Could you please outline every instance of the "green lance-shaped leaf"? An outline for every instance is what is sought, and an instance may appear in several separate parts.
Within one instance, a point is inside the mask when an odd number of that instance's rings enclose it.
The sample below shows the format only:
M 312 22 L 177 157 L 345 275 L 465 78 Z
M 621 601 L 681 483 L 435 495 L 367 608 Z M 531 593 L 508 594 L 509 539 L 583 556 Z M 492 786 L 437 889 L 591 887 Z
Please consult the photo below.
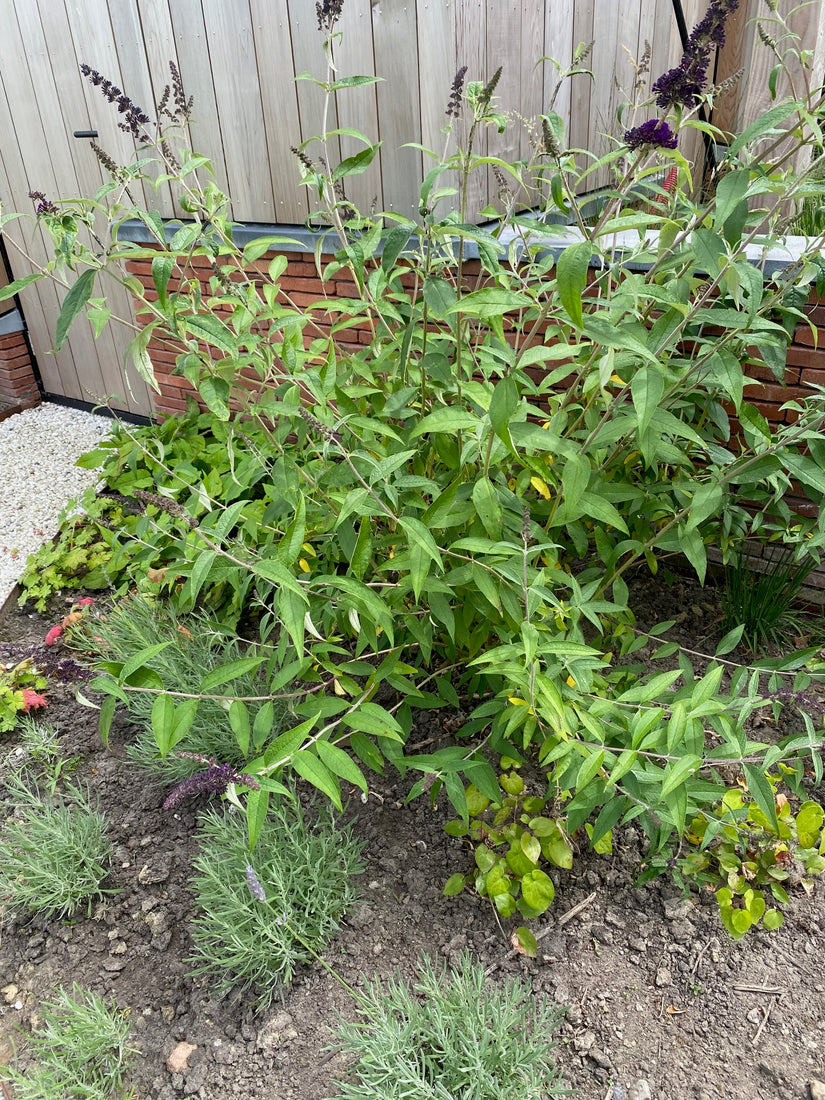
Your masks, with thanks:
M 55 350 L 59 351 L 65 342 L 69 329 L 93 293 L 96 270 L 88 269 L 81 274 L 64 299 L 57 321 L 55 343 Z
M 10 283 L 3 287 L 0 287 L 0 302 L 13 297 L 28 286 L 39 280 L 45 276 L 38 272 L 23 277 Z
M 586 287 L 588 270 L 593 248 L 589 241 L 583 241 L 567 247 L 558 258 L 556 272 L 558 294 L 563 307 L 575 326 L 581 329 L 583 321 L 582 295 Z

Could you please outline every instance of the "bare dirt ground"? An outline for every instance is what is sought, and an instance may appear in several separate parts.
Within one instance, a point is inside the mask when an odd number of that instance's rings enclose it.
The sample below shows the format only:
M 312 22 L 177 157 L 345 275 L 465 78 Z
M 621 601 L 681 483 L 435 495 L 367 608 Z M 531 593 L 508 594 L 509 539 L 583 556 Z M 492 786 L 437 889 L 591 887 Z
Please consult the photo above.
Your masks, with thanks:
M 405 805 L 409 783 L 390 771 L 376 780 L 366 805 L 353 795 L 349 810 L 366 848 L 360 900 L 326 957 L 350 984 L 396 972 L 412 980 L 422 951 L 451 963 L 465 947 L 491 968 L 490 982 L 515 973 L 529 981 L 534 995 L 567 1007 L 556 1057 L 565 1081 L 584 1100 L 788 1100 L 810 1096 L 811 1081 L 825 1081 L 825 917 L 821 884 L 811 898 L 796 893 L 782 929 L 732 942 L 722 928 L 713 896 L 684 896 L 665 878 L 637 890 L 632 883 L 643 854 L 643 836 L 625 829 L 609 858 L 582 851 L 571 872 L 553 872 L 557 893 L 553 909 L 533 924 L 540 941 L 537 960 L 510 956 L 507 928 L 501 929 L 489 904 L 469 894 L 445 898 L 441 888 L 450 873 L 470 868 L 472 852 L 442 831 L 452 812 L 442 799 L 434 808 L 424 799 Z M 188 977 L 190 893 L 197 801 L 172 815 L 160 809 L 165 792 L 148 784 L 124 754 L 130 725 L 117 720 L 108 752 L 99 742 L 95 712 L 76 704 L 72 686 L 51 684 L 46 718 L 59 729 L 64 756 L 83 758 L 73 777 L 88 785 L 107 816 L 116 853 L 110 885 L 117 889 L 87 917 L 64 923 L 4 917 L 0 903 L 0 1065 L 19 1048 L 19 1064 L 26 1065 L 26 1035 L 40 1003 L 60 985 L 76 982 L 111 998 L 130 1015 L 140 1052 L 131 1077 L 139 1100 L 208 1099 L 316 1100 L 337 1095 L 335 1083 L 346 1071 L 345 1059 L 333 1048 L 335 1018 L 355 1015 L 346 992 L 320 966 L 306 972 L 273 1008 L 257 1012 L 252 998 L 217 1002 L 207 984 Z M 714 612 L 714 597 L 678 580 L 674 590 L 649 582 L 648 603 L 677 607 L 682 618 L 672 635 L 684 645 L 700 641 Z M 0 622 L 0 643 L 17 647 L 41 641 L 49 623 L 11 608 Z M 448 736 L 441 713 L 424 714 L 411 740 Z M 194 1047 L 184 1068 L 174 1073 L 166 1061 L 181 1041 Z M 16 746 L 14 734 L 0 736 L 0 779 Z M 651 622 L 675 616 L 651 605 Z M 0 792 L 0 815 L 13 811 Z

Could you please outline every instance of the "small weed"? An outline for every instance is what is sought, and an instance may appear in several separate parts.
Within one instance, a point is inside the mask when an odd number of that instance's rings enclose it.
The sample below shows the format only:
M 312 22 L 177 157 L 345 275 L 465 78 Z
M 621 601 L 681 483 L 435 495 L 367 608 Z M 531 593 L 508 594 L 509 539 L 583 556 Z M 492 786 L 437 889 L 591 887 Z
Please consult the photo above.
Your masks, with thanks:
M 111 845 L 106 835 L 104 815 L 92 809 L 83 793 L 75 787 L 68 788 L 66 796 L 48 797 L 18 774 L 5 783 L 13 813 L 0 832 L 0 898 L 13 910 L 40 913 L 49 918 L 71 917 L 85 901 L 91 910 L 92 901 L 108 893 L 99 886 L 109 872 Z
M 348 1080 L 340 1083 L 339 1100 L 395 1100 L 413 1096 L 418 1100 L 450 1100 L 455 1097 L 471 1097 L 475 1100 L 541 1100 L 563 1094 L 551 1055 L 560 1011 L 532 998 L 528 987 L 515 980 L 487 987 L 482 965 L 465 953 L 457 970 L 448 975 L 424 956 L 418 980 L 412 988 L 395 978 L 385 984 L 368 982 L 360 1002 L 358 1022 L 340 1022 L 339 1033 L 342 1050 L 354 1062 Z
M 20 726 L 20 742 L 25 754 L 24 765 L 30 761 L 36 766 L 38 779 L 44 783 L 50 794 L 54 795 L 59 783 L 75 770 L 82 758 L 78 756 L 68 759 L 63 756 L 60 748 L 59 735 L 55 728 L 49 724 L 36 721 L 26 716 Z
M 686 833 L 686 840 L 697 848 L 678 863 L 680 877 L 715 888 L 722 922 L 733 939 L 738 940 L 759 923 L 768 930 L 780 927 L 784 919 L 780 908 L 767 908 L 766 895 L 780 905 L 788 905 L 789 898 L 786 886 L 799 885 L 809 893 L 813 890 L 813 878 L 825 872 L 825 811 L 817 802 L 804 801 L 794 814 L 787 798 L 777 791 L 778 778 L 766 772 L 766 792 L 772 792 L 772 802 L 765 802 L 765 809 L 736 789 L 729 790 L 711 818 L 704 816 L 695 818 Z
M 254 878 L 247 877 L 250 855 L 244 818 L 209 810 L 203 817 L 199 834 L 200 852 L 193 865 L 198 873 L 191 883 L 199 911 L 192 924 L 194 974 L 205 974 L 217 980 L 217 990 L 222 996 L 233 990 L 254 989 L 262 1004 L 269 1003 L 282 987 L 289 985 L 300 965 L 309 964 L 325 949 L 339 926 L 338 921 L 356 896 L 350 877 L 361 872 L 360 847 L 346 830 L 336 829 L 330 812 L 323 811 L 314 827 L 309 826 L 299 805 L 286 802 L 273 809 L 257 840 L 253 856 Z
M 128 1045 L 131 1027 L 124 1013 L 108 1006 L 97 994 L 74 986 L 70 994 L 66 989 L 59 990 L 56 999 L 43 1005 L 41 1011 L 42 1026 L 33 1033 L 29 1045 L 36 1064 L 27 1074 L 15 1069 L 6 1070 L 7 1078 L 14 1086 L 16 1100 L 113 1100 L 133 1094 L 126 1091 L 125 1076 L 129 1061 L 137 1052 Z

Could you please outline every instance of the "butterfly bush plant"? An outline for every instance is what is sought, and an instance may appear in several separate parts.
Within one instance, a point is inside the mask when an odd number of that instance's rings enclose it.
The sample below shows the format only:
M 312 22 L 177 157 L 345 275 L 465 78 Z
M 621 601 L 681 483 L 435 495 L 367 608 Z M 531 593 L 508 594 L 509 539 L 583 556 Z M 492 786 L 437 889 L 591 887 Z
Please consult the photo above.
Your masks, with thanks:
M 514 163 L 477 152 L 482 132 L 514 125 L 496 100 L 497 73 L 481 82 L 462 66 L 445 98 L 444 149 L 429 151 L 417 217 L 360 213 L 345 194 L 349 178 L 367 169 L 379 149 L 363 133 L 345 131 L 362 149 L 336 162 L 327 131 L 295 148 L 301 179 L 316 203 L 317 263 L 321 280 L 347 275 L 353 295 L 299 306 L 280 285 L 290 242 L 274 235 L 240 247 L 208 162 L 186 147 L 187 101 L 176 70 L 156 126 L 90 69 L 89 76 L 137 128 L 139 155 L 124 167 L 97 151 L 112 176 L 93 201 L 53 203 L 36 215 L 55 240 L 55 261 L 27 278 L 57 277 L 71 284 L 58 324 L 58 344 L 84 307 L 102 325 L 108 308 L 94 290 L 104 268 L 134 292 L 141 326 L 130 351 L 137 370 L 151 383 L 150 340 L 176 350 L 178 367 L 208 408 L 215 439 L 229 441 L 232 475 L 208 481 L 196 460 L 169 465 L 149 435 L 101 452 L 125 477 L 146 462 L 130 544 L 144 574 L 154 546 L 164 566 L 157 585 L 181 613 L 205 602 L 248 615 L 246 655 L 209 673 L 199 692 L 226 695 L 240 674 L 262 677 L 271 700 L 287 699 L 293 719 L 276 737 L 257 725 L 244 771 L 260 788 L 226 789 L 246 809 L 253 842 L 280 774 L 294 771 L 341 806 L 343 783 L 367 791 L 367 773 L 389 764 L 416 777 L 411 795 L 445 793 L 478 850 L 476 884 L 503 916 L 536 917 L 553 899 L 544 866 L 568 862 L 572 841 L 605 847 L 615 829 L 634 820 L 648 836 L 650 867 L 664 866 L 698 818 L 714 819 L 734 774 L 775 830 L 778 826 L 773 779 L 777 766 L 798 790 L 808 768 L 821 781 L 821 723 L 769 744 L 751 739 L 747 719 L 764 705 L 759 672 L 711 660 L 699 674 L 685 655 L 661 672 L 633 664 L 632 655 L 649 640 L 637 634 L 626 577 L 681 553 L 704 582 L 709 545 L 729 559 L 748 535 L 761 531 L 816 559 L 823 543 L 823 521 L 793 514 L 783 499 L 794 480 L 818 502 L 825 491 L 822 392 L 789 404 L 792 423 L 771 426 L 742 394 L 756 365 L 783 377 L 787 346 L 818 276 L 821 237 L 773 276 L 760 259 L 779 238 L 783 204 L 802 197 L 824 160 L 819 92 L 776 101 L 726 147 L 707 191 L 699 191 L 682 149 L 696 131 L 721 147 L 725 137 L 699 114 L 721 90 L 706 87 L 708 62 L 737 0 L 715 0 L 691 35 L 682 62 L 623 107 L 621 135 L 602 156 L 570 148 L 561 117 L 551 109 L 537 121 L 530 157 Z M 155 692 L 157 741 L 169 747 L 192 704 L 146 667 L 152 651 L 101 665 L 102 731 L 131 690 Z M 406 749 L 417 709 L 456 705 L 461 698 L 470 715 L 449 742 L 429 753 Z M 170 224 L 130 200 L 130 182 L 160 168 L 160 181 L 173 181 L 187 220 Z M 316 82 L 329 100 L 375 78 L 339 76 L 334 62 L 338 5 L 320 6 L 328 73 Z M 470 208 L 470 180 L 492 169 L 501 183 L 497 209 Z M 803 651 L 774 666 L 797 690 L 809 686 Z M 791 61 L 805 74 L 810 57 L 786 39 L 770 88 Z M 126 261 L 151 259 L 153 292 L 123 271 Z M 150 247 L 117 235 L 127 218 L 144 223 Z M 251 728 L 244 699 L 230 715 L 239 730 Z M 355 325 L 370 335 L 356 351 L 347 337 Z M 496 835 L 484 845 L 481 801 Z M 735 648 L 738 627 L 721 642 L 717 657 Z M 197 277 L 204 260 L 212 268 L 208 292 Z

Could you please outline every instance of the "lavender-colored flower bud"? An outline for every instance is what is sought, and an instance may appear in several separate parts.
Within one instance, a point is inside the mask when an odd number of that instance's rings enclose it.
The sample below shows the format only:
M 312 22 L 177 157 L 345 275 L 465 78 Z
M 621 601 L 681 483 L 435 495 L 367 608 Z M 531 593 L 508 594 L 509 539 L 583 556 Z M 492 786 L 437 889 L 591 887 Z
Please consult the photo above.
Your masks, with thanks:
M 266 902 L 266 893 L 253 867 L 247 863 L 245 870 L 246 879 L 249 890 L 255 900 L 262 902 Z

